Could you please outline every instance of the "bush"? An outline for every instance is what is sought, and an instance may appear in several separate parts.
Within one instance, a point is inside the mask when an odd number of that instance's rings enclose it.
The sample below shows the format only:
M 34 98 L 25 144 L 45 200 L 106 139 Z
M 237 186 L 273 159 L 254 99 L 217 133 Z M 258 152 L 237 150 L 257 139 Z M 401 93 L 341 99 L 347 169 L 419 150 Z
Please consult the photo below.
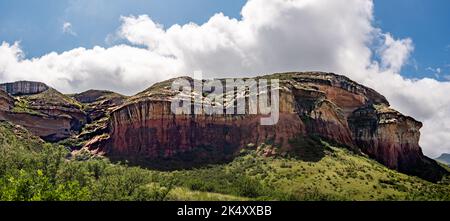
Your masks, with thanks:
M 262 196 L 264 196 L 264 189 L 262 185 L 257 181 L 253 179 L 245 177 L 240 177 L 234 185 L 235 191 L 236 191 L 236 195 L 241 196 L 252 198 L 256 198 Z
M 94 159 L 83 161 L 69 160 L 70 152 L 62 146 L 43 143 L 38 139 L 31 136 L 25 130 L 0 122 L 0 201 L 57 201 L 114 200 L 163 200 L 171 188 L 162 186 L 157 187 L 150 185 L 151 175 L 149 171 L 135 167 L 130 167 L 122 165 L 115 165 L 106 160 Z

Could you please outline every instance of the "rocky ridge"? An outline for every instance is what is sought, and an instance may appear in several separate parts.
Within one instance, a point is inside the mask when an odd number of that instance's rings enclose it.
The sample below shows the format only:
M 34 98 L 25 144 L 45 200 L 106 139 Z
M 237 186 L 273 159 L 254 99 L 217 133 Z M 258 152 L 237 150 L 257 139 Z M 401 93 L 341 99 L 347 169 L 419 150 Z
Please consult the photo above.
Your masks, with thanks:
M 79 103 L 42 83 L 37 82 L 19 81 L 21 82 L 8 83 L 0 85 L 3 94 L 8 93 L 8 108 L 3 108 L 0 112 L 0 120 L 6 120 L 23 126 L 36 135 L 47 141 L 54 142 L 68 138 L 73 134 L 79 132 L 86 122 L 86 116 Z

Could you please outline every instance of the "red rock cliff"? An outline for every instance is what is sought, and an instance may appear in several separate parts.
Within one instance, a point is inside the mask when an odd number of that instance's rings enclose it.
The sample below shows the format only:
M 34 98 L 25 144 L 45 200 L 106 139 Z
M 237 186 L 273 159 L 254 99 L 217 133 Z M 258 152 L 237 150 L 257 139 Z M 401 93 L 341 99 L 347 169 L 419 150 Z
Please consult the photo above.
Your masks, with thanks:
M 389 108 L 389 103 L 384 97 L 373 90 L 358 84 L 345 77 L 327 73 L 285 73 L 266 76 L 261 78 L 280 79 L 280 88 L 276 88 L 280 93 L 280 120 L 275 126 L 261 126 L 260 121 L 261 115 L 173 115 L 170 110 L 170 102 L 177 93 L 169 89 L 172 81 L 162 82 L 131 98 L 123 105 L 112 111 L 108 126 L 109 133 L 95 138 L 86 147 L 106 154 L 112 158 L 125 159 L 146 164 L 180 157 L 185 161 L 196 161 L 203 158 L 212 161 L 231 158 L 243 148 L 269 142 L 279 146 L 282 150 L 287 151 L 292 148 L 291 140 L 299 136 L 318 136 L 363 152 L 388 167 L 436 181 L 445 172 L 434 162 L 424 156 L 418 143 L 422 124 Z

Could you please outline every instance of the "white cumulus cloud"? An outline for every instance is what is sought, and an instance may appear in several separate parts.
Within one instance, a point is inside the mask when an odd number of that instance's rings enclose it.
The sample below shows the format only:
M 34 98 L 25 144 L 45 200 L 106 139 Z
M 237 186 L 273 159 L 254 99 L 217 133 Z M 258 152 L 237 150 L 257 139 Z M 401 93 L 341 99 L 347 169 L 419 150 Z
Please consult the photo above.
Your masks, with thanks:
M 113 35 L 128 41 L 130 45 L 117 45 L 109 48 L 95 47 L 91 49 L 77 48 L 60 54 L 51 53 L 38 58 L 28 59 L 24 58 L 20 45 L 4 43 L 0 46 L 0 81 L 9 81 L 25 79 L 45 82 L 65 92 L 81 91 L 92 88 L 109 89 L 128 94 L 136 93 L 153 83 L 171 77 L 192 73 L 197 70 L 201 70 L 209 77 L 241 77 L 275 72 L 317 70 L 334 72 L 345 75 L 361 83 L 374 88 L 387 97 L 395 108 L 424 122 L 423 134 L 421 143 L 426 154 L 434 157 L 443 152 L 450 152 L 450 98 L 446 95 L 450 89 L 450 82 L 441 82 L 431 79 L 407 79 L 398 73 L 407 62 L 414 48 L 412 39 L 398 39 L 373 25 L 373 1 L 366 0 L 249 0 L 241 11 L 242 19 L 230 18 L 221 13 L 216 14 L 203 24 L 190 23 L 165 27 L 153 21 L 149 15 L 125 16 L 121 18 L 122 24 Z
M 412 45 L 412 41 L 410 38 L 398 40 L 396 40 L 389 34 L 384 34 L 384 45 L 379 49 L 382 61 L 382 66 L 385 68 L 393 70 L 391 71 L 399 72 L 409 57 L 411 52 L 414 50 L 414 46 Z
M 62 28 L 63 33 L 68 34 L 73 36 L 77 36 L 77 34 L 73 29 L 72 24 L 69 22 L 64 22 Z

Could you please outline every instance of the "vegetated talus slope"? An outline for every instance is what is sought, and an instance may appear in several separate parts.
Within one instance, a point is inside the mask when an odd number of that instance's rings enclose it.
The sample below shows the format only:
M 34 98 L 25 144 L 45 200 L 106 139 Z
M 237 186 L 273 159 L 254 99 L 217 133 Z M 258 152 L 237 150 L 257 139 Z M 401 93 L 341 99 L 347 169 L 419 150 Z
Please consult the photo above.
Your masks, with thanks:
M 450 188 L 448 177 L 437 184 L 391 170 L 373 160 L 352 152 L 345 148 L 334 147 L 319 139 L 299 138 L 296 143 L 303 141 L 314 148 L 305 150 L 306 146 L 300 145 L 287 155 L 280 156 L 277 148 L 271 145 L 264 144 L 252 150 L 244 149 L 232 162 L 225 164 L 216 164 L 197 169 L 166 172 L 110 163 L 106 158 L 100 157 L 83 150 L 73 155 L 64 147 L 47 143 L 32 135 L 22 127 L 5 122 L 0 122 L 0 200 L 95 200 L 256 200 L 450 200 Z M 265 155 L 269 152 L 273 154 L 270 158 Z

